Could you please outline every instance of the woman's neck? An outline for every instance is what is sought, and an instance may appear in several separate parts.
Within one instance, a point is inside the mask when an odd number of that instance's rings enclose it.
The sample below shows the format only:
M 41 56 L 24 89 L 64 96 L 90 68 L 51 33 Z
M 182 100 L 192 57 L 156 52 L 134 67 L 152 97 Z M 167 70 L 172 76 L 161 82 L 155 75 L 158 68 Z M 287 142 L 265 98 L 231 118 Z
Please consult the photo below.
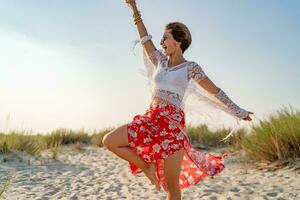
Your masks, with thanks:
M 179 52 L 178 54 L 170 55 L 168 61 L 168 67 L 170 67 L 170 68 L 178 65 L 186 61 L 185 58 L 184 58 L 182 53 L 180 54 Z

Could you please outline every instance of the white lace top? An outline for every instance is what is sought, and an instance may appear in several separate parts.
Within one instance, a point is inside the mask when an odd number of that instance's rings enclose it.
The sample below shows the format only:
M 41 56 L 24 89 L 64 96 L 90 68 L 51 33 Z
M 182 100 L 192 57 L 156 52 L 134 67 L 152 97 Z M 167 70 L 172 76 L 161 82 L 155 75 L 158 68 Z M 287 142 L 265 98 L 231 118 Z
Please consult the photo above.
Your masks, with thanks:
M 202 69 L 196 62 L 190 61 L 186 61 L 180 64 L 173 67 L 168 67 L 168 59 L 160 50 L 156 50 L 148 57 L 155 66 L 154 70 L 151 77 L 151 82 L 153 83 L 152 90 L 152 99 L 158 97 L 168 101 L 178 107 L 183 109 L 183 99 L 189 83 L 192 79 L 197 82 L 200 80 L 207 78 L 207 76 Z M 226 94 L 223 90 L 219 88 L 220 89 L 218 93 L 214 95 L 226 108 L 226 110 L 234 115 L 239 118 L 244 118 L 248 115 L 248 111 L 241 108 L 232 101 Z
M 155 64 L 156 68 L 154 71 L 152 78 L 154 84 L 152 94 L 152 98 L 158 97 L 166 100 L 179 107 L 181 107 L 182 100 L 188 85 L 188 83 L 192 78 L 196 81 L 203 79 L 207 77 L 202 69 L 196 62 L 190 61 L 186 61 L 180 64 L 173 67 L 168 67 L 168 58 L 159 50 L 154 51 L 149 57 L 151 61 Z

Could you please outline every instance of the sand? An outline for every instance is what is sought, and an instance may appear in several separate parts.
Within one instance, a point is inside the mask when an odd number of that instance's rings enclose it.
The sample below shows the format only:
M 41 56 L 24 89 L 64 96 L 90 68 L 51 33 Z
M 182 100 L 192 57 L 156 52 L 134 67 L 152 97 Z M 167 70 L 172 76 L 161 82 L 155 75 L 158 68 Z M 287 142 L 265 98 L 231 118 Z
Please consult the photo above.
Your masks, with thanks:
M 3 163 L 3 154 L 0 158 L 0 187 L 3 185 L 4 179 L 10 172 L 15 171 L 15 177 L 11 185 L 5 193 L 5 199 L 17 200 L 30 199 L 90 199 L 117 200 L 121 199 L 136 200 L 146 199 L 149 200 L 161 200 L 166 198 L 165 192 L 157 192 L 145 177 L 136 177 L 131 175 L 126 161 L 122 160 L 104 148 L 85 147 L 80 151 L 70 147 L 62 148 L 57 160 L 52 160 L 50 152 L 43 152 L 42 157 L 37 159 L 26 154 L 17 153 L 8 155 L 8 161 Z M 244 200 L 275 199 L 279 200 L 288 199 L 300 199 L 300 170 L 288 167 L 278 169 L 274 171 L 265 169 L 259 170 L 250 163 L 245 161 L 238 152 L 235 154 L 230 154 L 225 163 L 226 167 L 223 173 L 213 178 L 208 178 L 194 186 L 183 190 L 183 199 L 189 200 L 196 199 L 206 199 L 210 200 L 219 199 L 224 199 L 228 200 L 233 199 Z

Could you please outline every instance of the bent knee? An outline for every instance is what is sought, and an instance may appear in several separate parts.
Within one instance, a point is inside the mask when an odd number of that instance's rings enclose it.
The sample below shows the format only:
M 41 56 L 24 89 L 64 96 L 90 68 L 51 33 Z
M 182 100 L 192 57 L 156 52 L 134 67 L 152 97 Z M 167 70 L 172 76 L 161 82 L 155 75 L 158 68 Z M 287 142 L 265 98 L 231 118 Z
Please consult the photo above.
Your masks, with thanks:
M 116 148 L 116 147 L 127 146 L 128 146 L 127 133 L 127 126 L 125 125 L 122 126 L 106 134 L 102 139 L 102 143 L 107 149 L 112 150 Z
M 111 138 L 110 133 L 108 133 L 102 138 L 102 142 L 103 146 L 110 150 L 114 148 L 113 145 L 113 143 Z

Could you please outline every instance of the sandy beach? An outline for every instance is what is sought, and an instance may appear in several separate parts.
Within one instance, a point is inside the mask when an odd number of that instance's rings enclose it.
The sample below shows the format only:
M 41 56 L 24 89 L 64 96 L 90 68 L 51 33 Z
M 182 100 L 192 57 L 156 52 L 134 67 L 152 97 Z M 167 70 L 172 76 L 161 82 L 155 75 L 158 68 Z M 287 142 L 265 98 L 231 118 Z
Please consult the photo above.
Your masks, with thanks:
M 4 177 L 15 170 L 15 177 L 4 198 L 9 200 L 30 199 L 90 199 L 117 200 L 122 199 L 139 200 L 145 198 L 149 200 L 163 200 L 167 196 L 162 192 L 157 192 L 145 177 L 135 177 L 130 174 L 127 162 L 120 159 L 104 148 L 85 147 L 80 151 L 70 147 L 63 147 L 58 157 L 58 160 L 53 160 L 49 152 L 43 152 L 42 157 L 38 159 L 21 153 L 8 155 L 8 162 L 3 162 L 3 156 L 1 157 L 0 168 L 1 185 L 3 185 Z M 225 163 L 226 167 L 223 173 L 213 178 L 208 178 L 194 186 L 190 188 L 183 190 L 183 199 L 205 199 L 209 200 L 220 199 L 246 199 L 244 200 L 275 199 L 279 200 L 288 199 L 300 199 L 300 171 L 290 167 L 287 167 L 275 170 L 260 170 L 242 159 L 239 153 L 231 154 Z

